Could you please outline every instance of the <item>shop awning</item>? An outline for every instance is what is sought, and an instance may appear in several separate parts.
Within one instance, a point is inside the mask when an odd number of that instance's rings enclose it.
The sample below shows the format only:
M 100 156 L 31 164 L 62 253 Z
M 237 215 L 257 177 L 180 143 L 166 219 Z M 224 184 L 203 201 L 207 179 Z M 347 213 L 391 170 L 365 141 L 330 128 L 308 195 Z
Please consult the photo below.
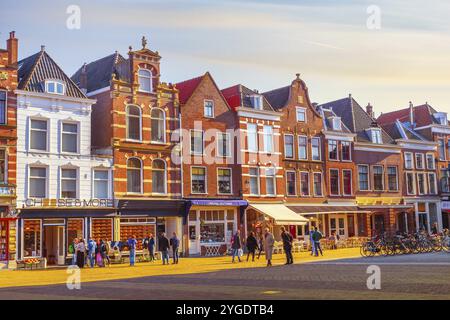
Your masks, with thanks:
M 356 206 L 328 206 L 324 205 L 326 206 L 287 206 L 297 214 L 327 214 L 348 213 L 361 213 L 368 212 L 363 210 L 362 210 Z
M 188 213 L 188 209 L 187 202 L 183 200 L 136 200 L 119 200 L 118 205 L 118 210 L 121 215 L 136 215 L 154 217 L 176 217 L 174 216 L 182 217 L 186 217 Z
M 186 200 L 193 206 L 230 206 L 234 207 L 239 206 L 244 206 L 244 207 L 248 206 L 248 202 L 245 200 L 238 200 L 218 199 L 193 199 L 191 200 Z
M 20 209 L 18 217 L 21 218 L 73 218 L 94 217 L 98 217 L 115 216 L 117 211 L 113 208 L 97 209 L 41 209 Z
M 289 208 L 282 204 L 249 204 L 249 206 L 253 208 L 259 212 L 270 217 L 274 219 L 276 224 L 281 225 L 305 225 L 308 221 L 307 219 L 296 213 Z

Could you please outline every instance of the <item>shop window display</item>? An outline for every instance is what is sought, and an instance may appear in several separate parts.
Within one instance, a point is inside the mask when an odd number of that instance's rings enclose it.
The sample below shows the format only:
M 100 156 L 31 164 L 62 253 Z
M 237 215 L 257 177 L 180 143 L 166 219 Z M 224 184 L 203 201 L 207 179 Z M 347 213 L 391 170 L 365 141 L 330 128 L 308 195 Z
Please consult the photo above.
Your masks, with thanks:
M 67 250 L 69 250 L 69 246 L 74 242 L 72 241 L 76 238 L 79 239 L 84 238 L 83 229 L 83 219 L 68 219 L 67 226 L 67 240 L 66 247 L 67 245 Z
M 8 222 L 6 221 L 0 221 L 0 261 L 8 260 Z
M 142 250 L 142 240 L 150 234 L 156 235 L 156 225 L 154 219 L 142 218 L 124 218 L 120 220 L 120 238 L 122 242 L 126 243 L 129 238 L 136 235 L 137 243 L 136 250 Z
M 41 255 L 41 224 L 40 220 L 24 220 L 24 232 L 23 236 L 24 240 L 24 257 L 36 257 Z
M 92 239 L 98 240 L 100 239 L 107 240 L 111 240 L 112 238 L 112 229 L 113 223 L 112 219 L 92 219 Z

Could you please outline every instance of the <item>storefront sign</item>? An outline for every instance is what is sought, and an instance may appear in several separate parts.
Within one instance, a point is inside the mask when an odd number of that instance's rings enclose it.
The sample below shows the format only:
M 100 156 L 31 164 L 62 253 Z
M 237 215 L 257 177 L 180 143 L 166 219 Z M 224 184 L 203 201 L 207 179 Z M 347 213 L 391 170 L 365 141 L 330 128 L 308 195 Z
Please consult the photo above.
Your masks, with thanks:
M 103 207 L 110 208 L 114 207 L 114 199 L 97 199 L 92 199 L 25 199 L 25 207 L 55 207 L 62 208 L 60 207 L 70 208 L 78 207 L 101 208 Z
M 190 200 L 192 205 L 203 206 L 246 206 L 248 205 L 247 201 L 243 200 Z

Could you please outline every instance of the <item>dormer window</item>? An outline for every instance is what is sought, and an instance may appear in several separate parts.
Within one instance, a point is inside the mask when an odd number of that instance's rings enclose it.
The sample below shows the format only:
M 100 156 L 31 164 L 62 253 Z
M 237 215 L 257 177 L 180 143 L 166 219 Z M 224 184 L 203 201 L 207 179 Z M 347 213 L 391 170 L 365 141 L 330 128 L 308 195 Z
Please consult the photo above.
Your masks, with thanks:
M 382 144 L 383 143 L 382 140 L 381 129 L 377 128 L 372 128 L 368 130 L 369 135 L 372 143 L 378 144 Z
M 448 122 L 447 113 L 441 112 L 439 112 L 434 114 L 435 119 L 439 122 L 440 125 L 448 125 Z
M 152 72 L 146 69 L 139 69 L 138 74 L 139 91 L 148 93 L 152 92 L 153 85 L 152 80 Z
M 341 131 L 342 130 L 341 123 L 341 119 L 340 117 L 332 116 L 334 117 L 330 117 L 330 120 L 332 125 L 332 129 L 337 131 Z
M 59 81 L 51 80 L 46 80 L 45 83 L 45 91 L 48 93 L 55 94 L 64 95 L 65 90 L 65 86 L 63 82 Z
M 253 108 L 255 109 L 262 110 L 263 106 L 263 97 L 260 95 L 252 95 L 254 96 L 250 96 L 251 103 Z

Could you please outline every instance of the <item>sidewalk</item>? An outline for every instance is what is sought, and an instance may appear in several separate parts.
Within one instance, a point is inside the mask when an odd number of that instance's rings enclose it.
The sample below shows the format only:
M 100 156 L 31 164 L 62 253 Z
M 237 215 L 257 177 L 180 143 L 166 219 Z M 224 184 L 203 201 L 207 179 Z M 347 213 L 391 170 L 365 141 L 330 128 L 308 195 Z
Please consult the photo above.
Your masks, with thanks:
M 131 267 L 125 264 L 102 268 L 95 267 L 94 269 L 86 268 L 81 270 L 81 282 L 103 281 L 107 280 L 126 279 L 141 277 L 152 276 L 187 274 L 221 271 L 231 269 L 265 267 L 266 263 L 264 256 L 262 254 L 260 260 L 252 262 L 231 263 L 231 256 L 209 257 L 197 257 L 180 259 L 178 265 L 162 265 L 160 260 L 153 263 L 145 262 L 141 263 L 137 263 L 135 267 Z M 58 269 L 7 271 L 0 271 L 0 288 L 11 287 L 59 284 L 66 283 L 68 275 L 66 268 Z M 311 257 L 309 252 L 298 253 L 294 254 L 294 260 L 296 264 L 314 261 L 326 261 L 347 258 L 353 258 L 360 257 L 359 248 L 350 248 L 346 249 L 330 250 L 324 252 L 324 257 Z M 275 254 L 273 261 L 273 265 L 280 265 L 285 263 L 285 256 L 281 254 Z M 243 257 L 243 262 L 247 257 Z

